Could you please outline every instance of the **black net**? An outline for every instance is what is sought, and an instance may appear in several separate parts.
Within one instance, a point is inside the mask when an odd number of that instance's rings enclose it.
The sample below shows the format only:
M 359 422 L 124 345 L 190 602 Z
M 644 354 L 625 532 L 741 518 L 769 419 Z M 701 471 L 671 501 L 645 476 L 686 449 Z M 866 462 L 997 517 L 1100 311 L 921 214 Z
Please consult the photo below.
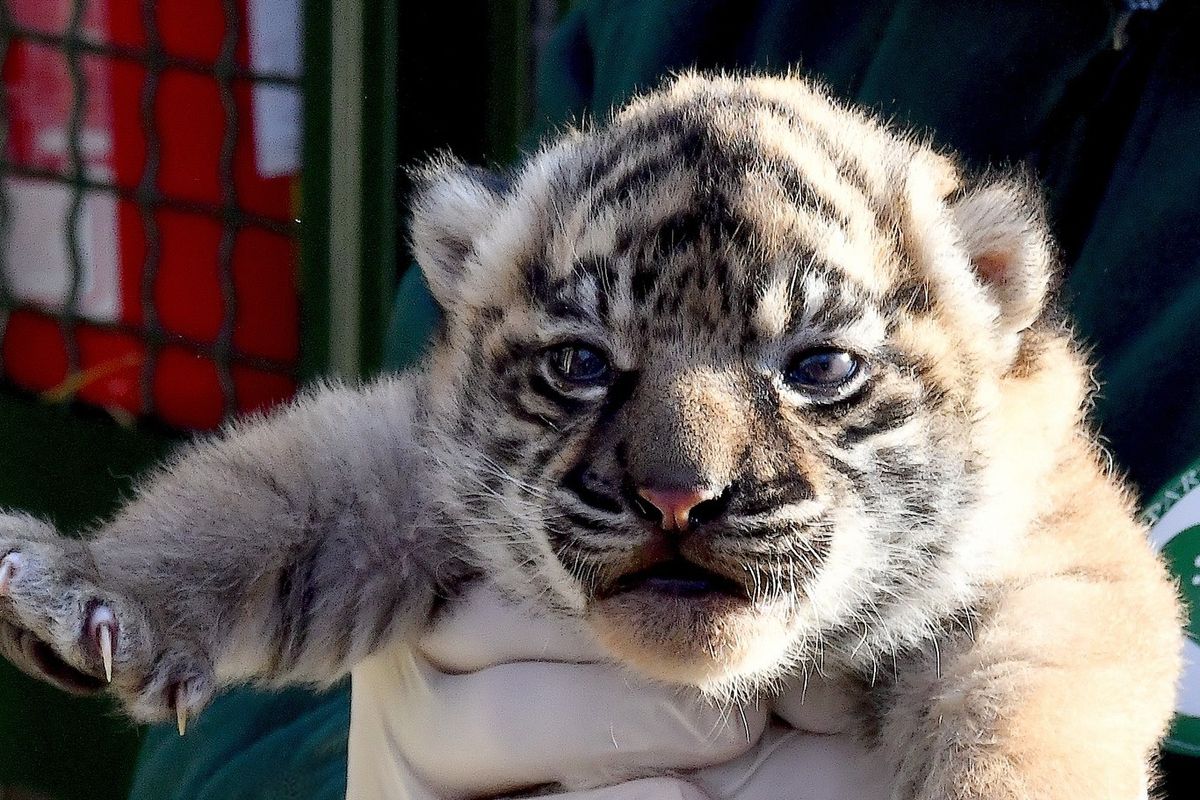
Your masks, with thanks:
M 0 109 L 0 308 L 5 323 L 0 358 L 7 385 L 60 402 L 78 401 L 106 407 L 119 417 L 150 415 L 179 427 L 211 427 L 227 415 L 276 402 L 293 391 L 298 360 L 297 237 L 295 174 L 262 176 L 255 167 L 254 94 L 261 86 L 299 93 L 299 76 L 250 68 L 246 0 L 141 1 L 0 0 L 0 61 L 4 66 L 5 97 Z

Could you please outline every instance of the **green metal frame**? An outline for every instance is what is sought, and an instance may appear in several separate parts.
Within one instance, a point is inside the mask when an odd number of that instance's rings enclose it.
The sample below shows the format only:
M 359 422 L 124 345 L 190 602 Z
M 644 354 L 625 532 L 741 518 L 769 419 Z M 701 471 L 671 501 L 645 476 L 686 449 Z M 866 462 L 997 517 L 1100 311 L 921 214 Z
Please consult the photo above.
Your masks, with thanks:
M 494 44 L 489 53 L 487 74 L 488 88 L 487 127 L 485 131 L 485 141 L 490 157 L 501 163 L 510 163 L 517 158 L 520 143 L 532 116 L 533 99 L 531 81 L 533 66 L 533 49 L 530 26 L 532 7 L 532 0 L 511 0 L 507 2 L 489 4 L 488 17 L 489 40 Z
M 305 166 L 302 178 L 302 376 L 311 379 L 330 373 L 348 377 L 365 377 L 380 369 L 396 278 L 405 259 L 400 234 L 404 209 L 398 172 L 424 152 L 400 152 L 398 111 L 400 6 L 396 0 L 306 0 Z M 533 48 L 530 23 L 534 0 L 503 2 L 467 2 L 456 8 L 463 25 L 486 31 L 486 51 L 456 53 L 456 69 L 476 74 L 486 85 L 486 108 L 477 138 L 482 153 L 496 164 L 514 161 L 532 115 Z M 443 63 L 447 41 L 463 31 L 410 31 L 409 46 L 417 48 L 416 56 Z M 449 90 L 438 107 L 421 109 L 434 117 L 460 100 Z M 429 119 L 409 119 L 406 125 L 431 127 Z
M 329 23 L 332 0 L 306 0 L 304 7 L 304 41 L 305 45 L 303 167 L 300 192 L 301 248 L 299 282 L 301 298 L 301 375 L 308 378 L 323 374 L 329 362 L 329 334 L 331 323 L 328 303 L 330 258 L 329 245 L 330 201 L 328 187 L 330 179 L 330 145 L 331 105 L 320 100 L 328 97 L 332 67 L 332 32 Z
M 361 208 L 362 231 L 360 264 L 362 292 L 360 302 L 360 368 L 366 375 L 378 370 L 382 363 L 385 331 L 391 309 L 401 245 L 398 234 L 401 222 L 397 204 L 397 144 L 398 118 L 395 100 L 398 86 L 398 42 L 395 33 L 398 22 L 398 3 L 394 0 L 374 3 L 376 15 L 363 31 L 364 59 L 362 151 Z
M 396 0 L 307 0 L 305 7 L 305 164 L 302 176 L 301 290 L 303 315 L 302 374 L 309 379 L 331 373 L 349 377 L 365 376 L 380 368 L 382 345 L 395 280 L 398 246 L 395 166 L 397 123 L 395 100 L 397 83 Z

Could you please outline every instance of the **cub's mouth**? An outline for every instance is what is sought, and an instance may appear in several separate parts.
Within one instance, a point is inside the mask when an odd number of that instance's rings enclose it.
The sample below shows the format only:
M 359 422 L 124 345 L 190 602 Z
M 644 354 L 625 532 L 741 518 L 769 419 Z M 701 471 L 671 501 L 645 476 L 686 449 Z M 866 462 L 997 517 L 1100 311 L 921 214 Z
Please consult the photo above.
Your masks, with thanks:
M 602 593 L 600 599 L 604 599 L 629 592 L 645 592 L 667 597 L 701 599 L 707 597 L 724 597 L 735 599 L 750 600 L 745 587 L 726 577 L 682 557 L 675 557 L 621 576 Z
M 601 590 L 596 592 L 588 606 L 587 619 L 601 642 L 615 657 L 651 677 L 697 686 L 718 685 L 734 677 L 753 674 L 780 662 L 789 641 L 786 614 L 771 604 L 753 599 L 749 586 L 715 570 L 709 568 L 683 554 L 657 552 L 653 556 L 643 551 Z

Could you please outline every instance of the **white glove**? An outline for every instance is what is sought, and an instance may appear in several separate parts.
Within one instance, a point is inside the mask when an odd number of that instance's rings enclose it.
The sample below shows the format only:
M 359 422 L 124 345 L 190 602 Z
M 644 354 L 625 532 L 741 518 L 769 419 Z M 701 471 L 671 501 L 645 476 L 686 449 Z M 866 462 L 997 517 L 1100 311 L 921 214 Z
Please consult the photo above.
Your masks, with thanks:
M 481 586 L 414 647 L 393 647 L 362 663 L 353 673 L 348 800 L 450 800 L 490 797 L 543 784 L 605 787 L 553 794 L 560 800 L 880 800 L 887 793 L 871 791 L 860 763 L 869 756 L 848 736 L 813 736 L 776 724 L 763 736 L 769 716 L 765 708 L 716 708 L 686 691 L 645 681 L 602 661 L 603 655 L 588 634 L 563 622 L 525 613 Z M 631 776 L 674 773 L 708 767 L 684 776 L 625 780 Z
M 889 780 L 880 759 L 850 734 L 818 734 L 799 730 L 782 723 L 772 723 L 757 744 L 747 753 L 733 761 L 700 770 L 686 777 L 705 792 L 703 796 L 714 800 L 886 800 L 891 796 Z M 621 793 L 622 786 L 617 786 L 609 800 L 631 800 L 639 795 Z

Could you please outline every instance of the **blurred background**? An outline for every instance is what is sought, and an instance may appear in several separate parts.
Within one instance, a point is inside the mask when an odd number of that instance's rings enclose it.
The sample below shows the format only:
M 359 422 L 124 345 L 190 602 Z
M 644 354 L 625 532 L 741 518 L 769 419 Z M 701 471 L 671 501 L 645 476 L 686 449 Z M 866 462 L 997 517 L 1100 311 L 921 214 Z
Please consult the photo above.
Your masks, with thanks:
M 834 4 L 796 0 L 460 0 L 451 3 L 349 0 L 0 0 L 0 507 L 25 509 L 74 532 L 111 511 L 139 474 L 176 443 L 234 416 L 285 401 L 305 382 L 326 373 L 359 378 L 412 361 L 436 312 L 409 267 L 402 231 L 407 187 L 402 166 L 443 147 L 474 163 L 504 166 L 551 126 L 604 110 L 672 70 L 691 66 L 771 69 L 802 65 L 842 96 L 863 102 L 963 153 L 972 165 L 1030 163 L 1044 180 L 1064 257 L 1067 300 L 1109 383 L 1096 414 L 1116 458 L 1150 508 L 1167 512 L 1200 452 L 1200 211 L 1200 17 L 1192 0 L 994 0 L 851 0 Z M 135 729 L 102 700 L 79 700 L 36 683 L 0 661 L 0 799 L 138 798 L 335 797 L 344 766 L 345 688 L 325 696 L 235 694 L 202 715 L 184 741 Z M 1172 798 L 1192 797 L 1200 718 L 1183 716 L 1167 764 Z M 1200 568 L 1195 533 L 1162 540 L 1184 576 Z

